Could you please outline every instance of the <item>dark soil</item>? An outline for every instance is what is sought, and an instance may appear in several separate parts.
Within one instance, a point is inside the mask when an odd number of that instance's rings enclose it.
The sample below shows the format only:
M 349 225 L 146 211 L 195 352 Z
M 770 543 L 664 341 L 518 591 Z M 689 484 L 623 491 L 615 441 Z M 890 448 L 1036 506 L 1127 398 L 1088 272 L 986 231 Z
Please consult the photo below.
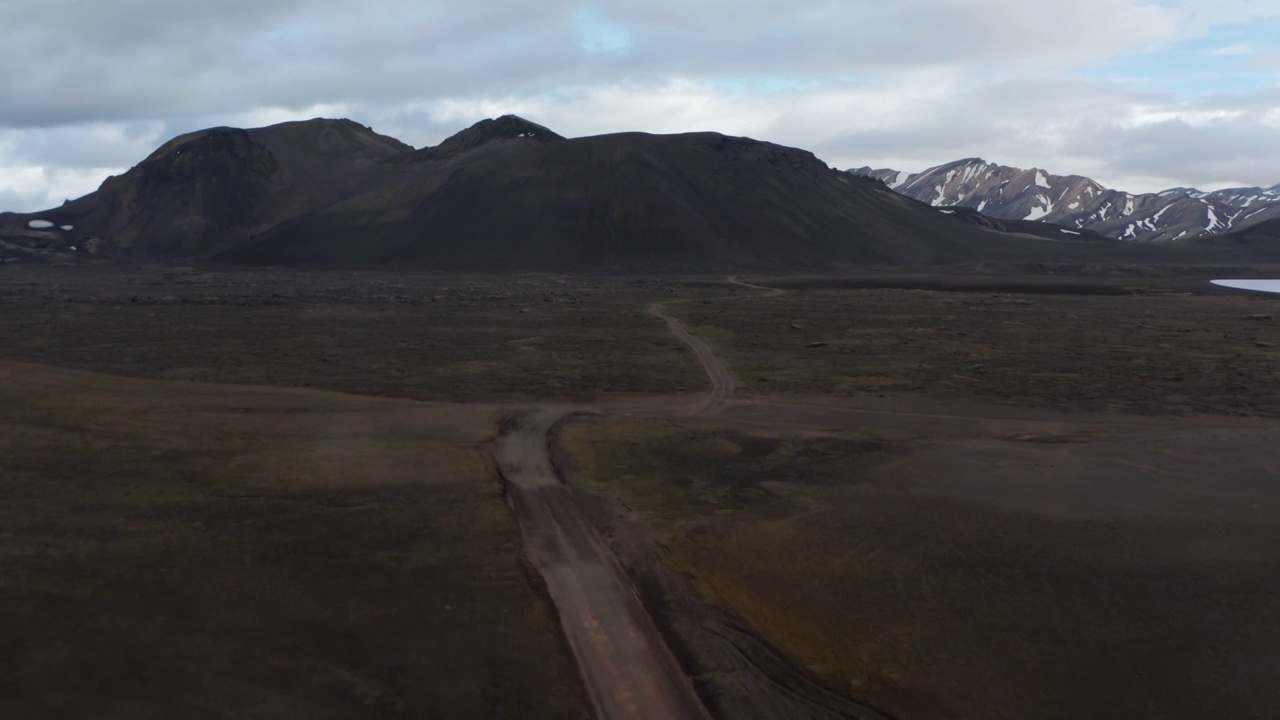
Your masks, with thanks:
M 746 292 L 731 300 L 701 300 L 673 307 L 673 311 L 714 344 L 748 393 L 943 393 L 1086 411 L 1117 409 L 1147 413 L 1205 412 L 1280 417 L 1280 323 L 1259 316 L 1280 317 L 1280 296 L 1215 292 L 1206 281 L 1168 280 L 1084 281 L 1081 294 L 1063 294 L 1082 281 L 924 277 L 921 289 L 893 289 L 909 282 L 908 278 L 874 280 L 874 289 L 796 291 L 777 296 Z M 1206 294 L 1171 291 L 1182 284 L 1192 285 Z M 1019 283 L 1040 283 L 1040 289 L 1010 287 Z M 1133 295 L 1111 294 L 1124 287 Z
M 145 381 L 0 362 L 0 717 L 16 720 L 98 717 L 167 718 L 587 718 L 589 706 L 549 601 L 523 557 L 520 538 L 483 447 L 498 419 L 486 411 L 304 391 Z
M 651 299 L 707 291 L 694 284 L 645 279 L 569 278 L 543 276 L 465 277 L 423 273 L 254 271 L 218 272 L 179 268 L 51 268 L 12 266 L 0 272 L 0 357 L 131 376 L 324 388 L 361 394 L 470 401 L 496 398 L 559 397 L 582 399 L 603 395 L 689 391 L 699 388 L 701 379 L 679 342 L 643 309 Z

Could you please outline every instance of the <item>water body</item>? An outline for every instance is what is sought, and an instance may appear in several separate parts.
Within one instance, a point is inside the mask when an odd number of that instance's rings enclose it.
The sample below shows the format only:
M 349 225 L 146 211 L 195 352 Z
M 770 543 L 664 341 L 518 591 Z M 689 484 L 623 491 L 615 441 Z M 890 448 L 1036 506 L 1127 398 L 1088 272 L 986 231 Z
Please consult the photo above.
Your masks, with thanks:
M 1280 294 L 1280 280 L 1272 279 L 1249 279 L 1239 280 L 1227 279 L 1225 280 L 1213 280 L 1211 284 L 1229 288 L 1261 292 L 1276 293 Z

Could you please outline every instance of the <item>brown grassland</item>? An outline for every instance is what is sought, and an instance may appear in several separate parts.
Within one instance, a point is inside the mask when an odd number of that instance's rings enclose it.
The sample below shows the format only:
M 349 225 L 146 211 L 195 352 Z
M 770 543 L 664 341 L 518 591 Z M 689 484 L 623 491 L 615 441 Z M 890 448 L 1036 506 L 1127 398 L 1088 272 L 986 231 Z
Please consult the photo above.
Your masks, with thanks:
M 521 558 L 520 535 L 502 499 L 485 447 L 500 417 L 494 409 L 351 397 L 329 392 L 126 379 L 5 362 L 0 365 L 0 601 L 0 716 L 7 718 L 104 717 L 138 718 L 588 717 L 588 707 L 549 602 Z
M 1280 299 L 1187 290 L 1171 278 L 1089 280 L 1070 294 L 1036 292 L 1046 281 L 889 283 L 892 287 L 814 287 L 773 295 L 713 280 L 523 275 L 498 278 L 386 272 L 4 267 L 0 282 L 0 717 L 586 718 L 590 708 L 541 582 L 524 560 L 519 531 L 502 496 L 488 448 L 508 410 L 553 400 L 608 401 L 612 416 L 577 416 L 558 435 L 582 488 L 617 500 L 656 533 L 665 559 L 688 578 L 701 599 L 731 615 L 825 686 L 903 719 L 1280 717 L 1280 605 L 1280 465 Z M 667 306 L 726 361 L 746 396 L 712 421 L 628 415 L 634 397 L 699 392 L 707 382 L 691 354 L 645 306 L 669 298 L 689 301 Z
M 1272 450 L 1280 440 L 1280 343 L 1274 298 L 1185 292 L 1174 281 L 1156 279 L 1131 294 L 1008 293 L 976 288 L 923 291 L 906 288 L 819 289 L 775 295 L 735 290 L 733 298 L 699 299 L 673 307 L 728 363 L 759 402 L 731 408 L 717 421 L 578 419 L 559 435 L 584 487 L 616 498 L 657 532 L 668 563 L 687 574 L 704 600 L 728 611 L 829 687 L 903 719 L 1263 716 L 1280 711 L 1269 691 L 1280 665 L 1280 617 L 1272 602 L 1280 575 L 1280 459 Z
M 582 419 L 564 428 L 559 438 L 578 466 L 577 483 L 615 499 L 654 528 L 668 563 L 688 576 L 702 599 L 727 611 L 833 690 L 868 703 L 893 717 L 929 720 L 956 718 L 1131 718 L 1266 717 L 1280 711 L 1271 687 L 1280 663 L 1280 617 L 1273 600 L 1280 587 L 1279 460 L 1268 451 L 1280 438 L 1277 427 L 1182 428 L 1101 426 L 1084 435 L 1023 439 L 1006 431 L 1029 426 L 1022 420 L 992 428 L 955 427 L 910 439 L 900 427 L 886 440 L 866 417 L 800 433 L 801 422 L 772 413 L 735 422 L 733 410 L 715 422 Z
M 1160 281 L 1148 281 L 1155 291 L 1122 296 L 988 292 L 944 292 L 903 289 L 814 290 L 774 296 L 746 292 L 734 300 L 699 300 L 679 307 L 694 330 L 711 341 L 741 379 L 745 391 L 760 393 L 823 393 L 849 396 L 861 393 L 920 393 L 986 397 L 1073 410 L 1108 410 L 1280 415 L 1280 297 L 1172 292 Z
M 645 278 L 567 278 L 539 275 L 472 277 L 419 272 L 243 270 L 222 272 L 180 267 L 145 269 L 8 267 L 0 272 L 0 357 L 138 377 L 324 388 L 359 394 L 461 401 L 558 397 L 584 399 L 600 395 L 696 391 L 702 382 L 697 367 L 687 362 L 683 346 L 643 311 L 647 301 L 707 291 L 698 284 Z

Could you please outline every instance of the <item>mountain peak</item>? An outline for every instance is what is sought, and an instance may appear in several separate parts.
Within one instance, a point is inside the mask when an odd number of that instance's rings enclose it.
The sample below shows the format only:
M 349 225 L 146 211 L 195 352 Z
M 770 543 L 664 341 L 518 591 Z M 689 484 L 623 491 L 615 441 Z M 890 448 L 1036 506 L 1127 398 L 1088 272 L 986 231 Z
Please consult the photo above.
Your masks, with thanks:
M 1108 189 L 1093 180 L 1079 175 L 1058 176 L 1036 167 L 1025 169 L 988 163 L 979 158 L 968 158 L 946 163 L 915 174 L 863 168 L 849 172 L 878 178 L 900 193 L 935 206 L 969 208 L 999 220 L 1036 221 L 1060 224 L 1075 231 L 1091 230 L 1116 240 L 1151 241 L 1175 240 L 1229 231 L 1280 216 L 1280 199 L 1275 192 L 1251 188 L 1235 188 L 1207 193 L 1188 188 L 1173 188 L 1159 193 L 1135 194 Z
M 531 140 L 538 143 L 556 142 L 565 138 L 543 126 L 513 114 L 508 114 L 496 118 L 483 120 L 446 139 L 438 145 L 423 152 L 434 158 L 440 159 L 454 156 L 496 140 Z
M 377 183 L 390 180 L 394 172 L 387 161 L 413 151 L 412 147 L 350 120 L 316 119 L 288 122 L 252 129 L 217 127 L 185 133 L 165 143 L 124 174 L 108 177 L 95 192 L 51 210 L 21 215 L 0 224 L 0 233 L 27 232 L 32 221 L 49 236 L 39 241 L 53 243 L 69 254 L 84 246 L 153 258 L 196 256 L 228 247 L 299 213 L 318 210 Z

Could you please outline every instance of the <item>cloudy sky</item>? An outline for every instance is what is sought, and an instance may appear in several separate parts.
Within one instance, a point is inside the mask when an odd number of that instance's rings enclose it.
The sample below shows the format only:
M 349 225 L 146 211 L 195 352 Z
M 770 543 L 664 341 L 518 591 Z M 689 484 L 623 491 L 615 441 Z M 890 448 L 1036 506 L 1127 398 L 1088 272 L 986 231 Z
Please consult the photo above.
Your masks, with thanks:
M 913 170 L 964 157 L 1090 176 L 1120 190 L 1146 191 L 1175 186 L 1271 185 L 1280 182 L 1280 0 L 680 0 L 579 1 L 289 0 L 3 0 L 0 14 L 0 210 L 36 210 L 91 191 L 108 175 L 123 171 L 175 134 L 216 125 L 249 127 L 316 116 L 348 117 L 417 146 L 432 144 L 481 118 L 514 112 L 571 136 L 630 130 L 661 132 L 713 130 L 805 147 L 836 167 L 871 166 Z

